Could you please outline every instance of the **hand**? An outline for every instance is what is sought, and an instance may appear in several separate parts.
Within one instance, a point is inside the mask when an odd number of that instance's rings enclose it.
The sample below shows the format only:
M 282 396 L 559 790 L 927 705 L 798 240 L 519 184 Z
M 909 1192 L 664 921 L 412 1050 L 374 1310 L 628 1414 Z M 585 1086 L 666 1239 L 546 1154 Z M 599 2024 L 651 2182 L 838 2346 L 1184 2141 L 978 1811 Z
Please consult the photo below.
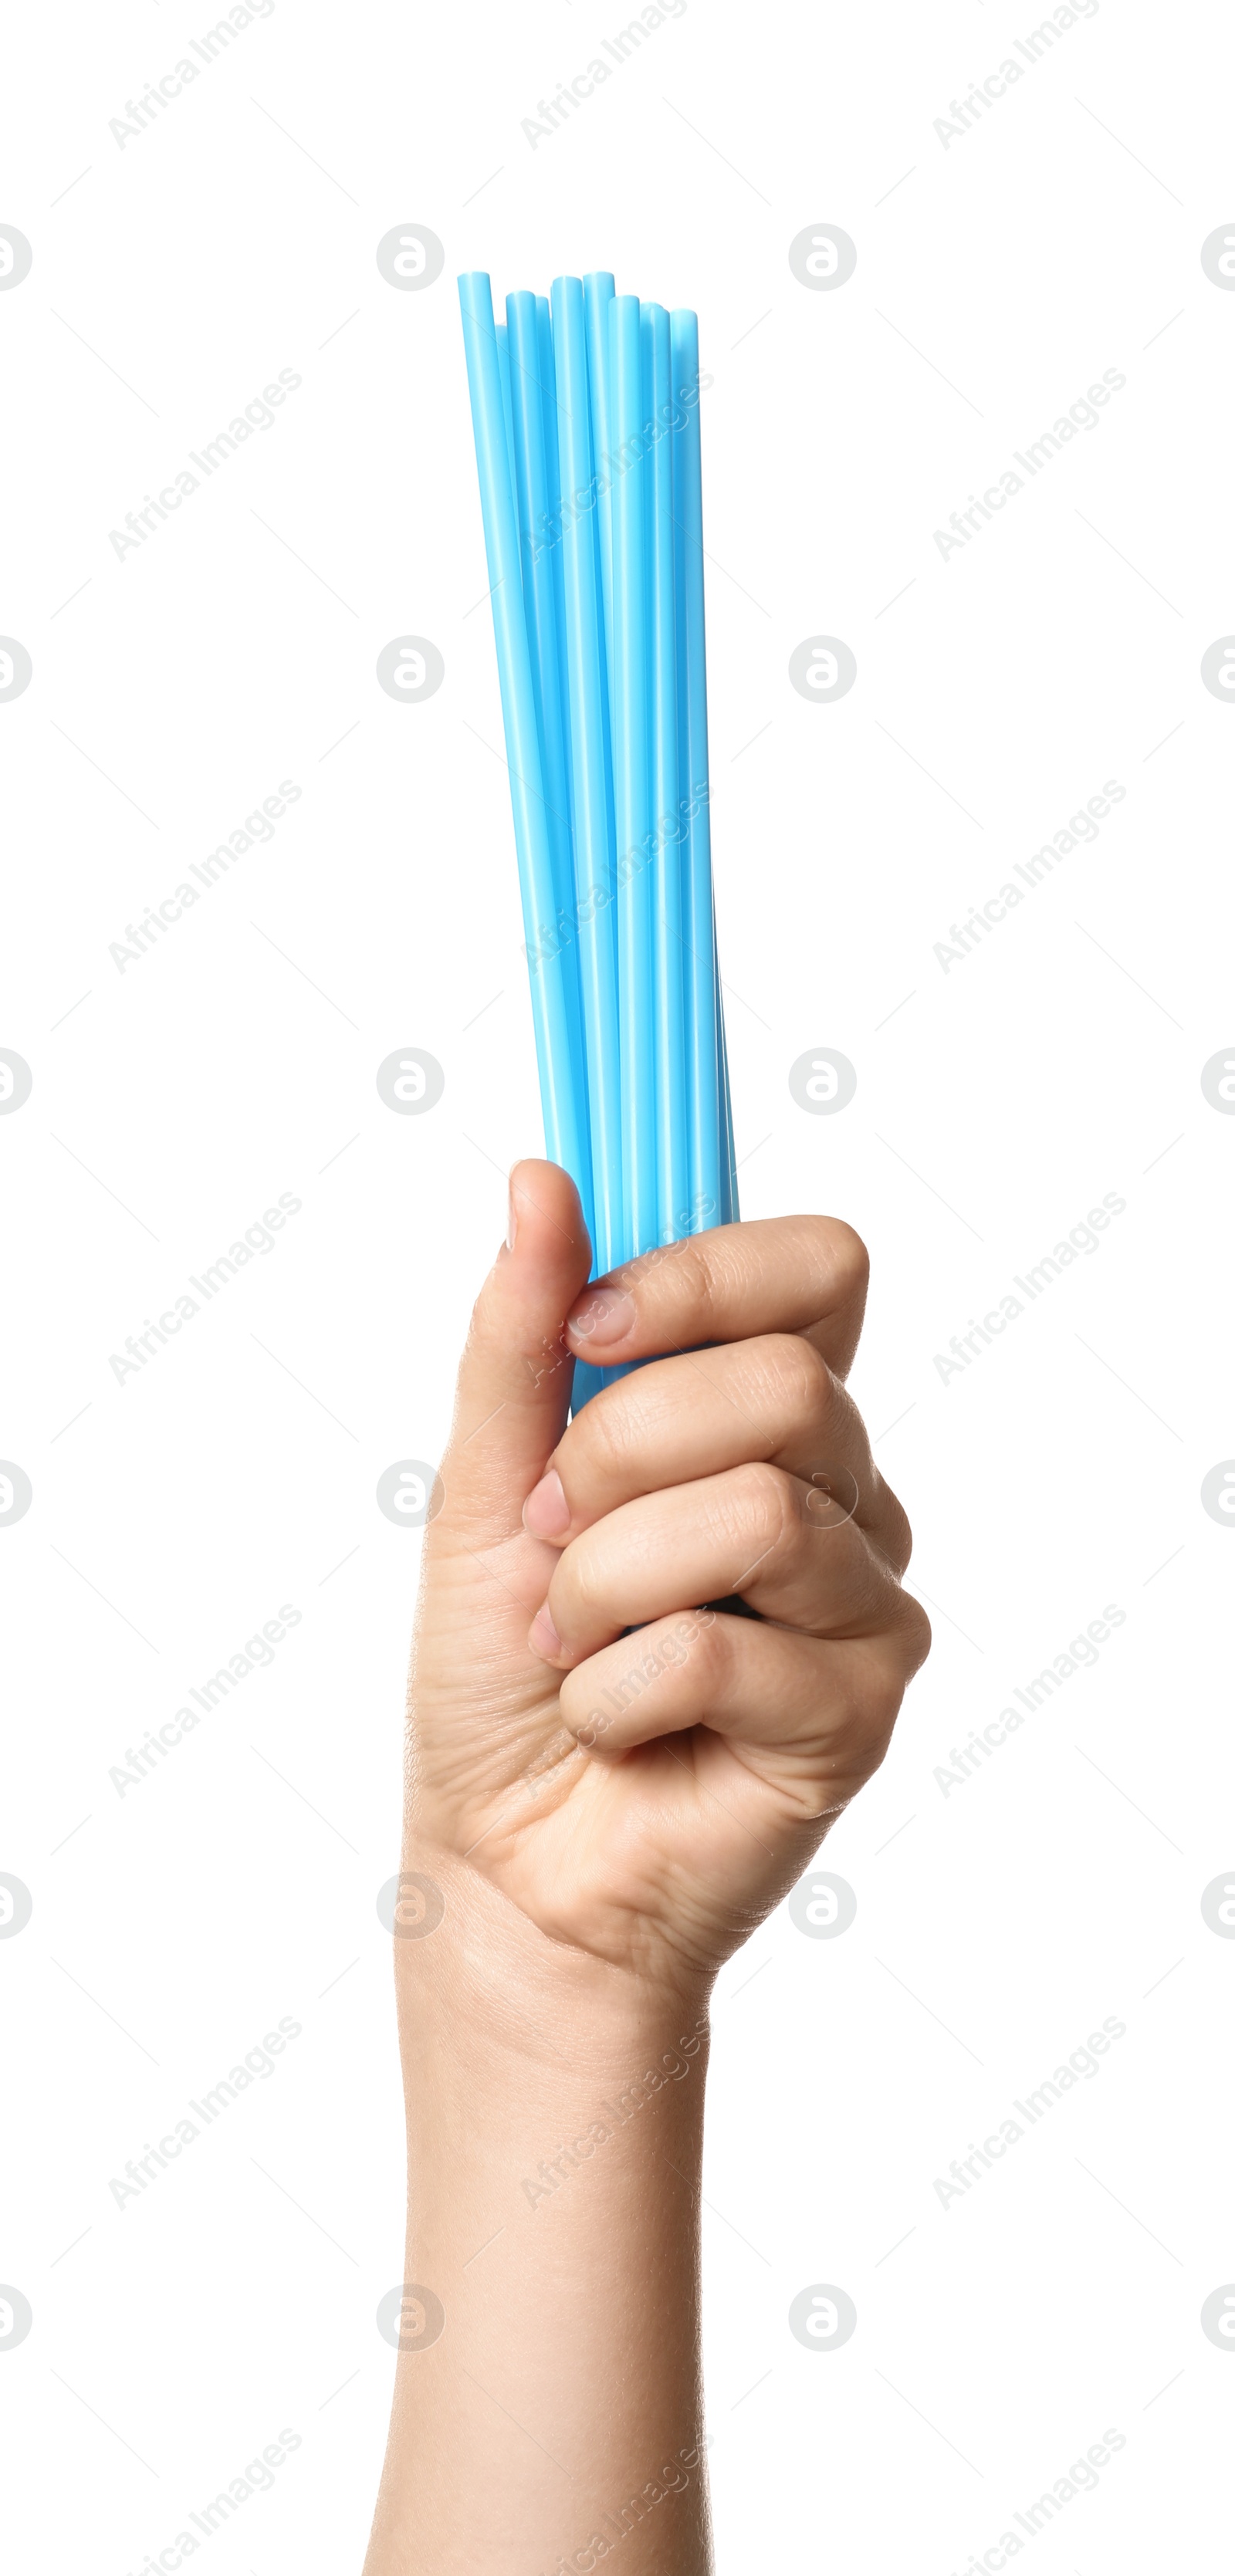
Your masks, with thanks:
M 848 1227 L 815 1216 L 719 1229 L 649 1256 L 589 1291 L 590 1250 L 573 1184 L 555 1165 L 524 1161 L 511 1176 L 512 1233 L 481 1292 L 460 1371 L 456 1420 L 426 1541 L 413 1669 L 406 1868 L 436 1880 L 446 1899 L 431 1934 L 394 1942 L 408 2114 L 408 2282 L 431 2290 L 444 2326 L 430 2348 L 402 2350 L 366 2576 L 393 2576 L 413 2563 L 443 2576 L 598 2563 L 620 2528 L 627 2576 L 710 2565 L 700 2376 L 699 2231 L 708 1986 L 718 1966 L 796 1879 L 830 1821 L 882 1757 L 906 1680 L 927 1649 L 927 1621 L 898 1583 L 910 1545 L 904 1515 L 876 1472 L 843 1380 L 860 1328 L 866 1255 Z M 650 1356 L 566 1421 L 572 1355 L 611 1365 Z
M 511 1176 L 512 1235 L 483 1286 L 460 1370 L 455 1426 L 441 1472 L 444 1501 L 428 1530 L 413 1671 L 414 1775 L 409 1865 L 476 1873 L 552 1943 L 662 1987 L 706 1981 L 794 1883 L 827 1827 L 882 1760 L 906 1683 L 929 1649 L 928 1619 L 899 1583 L 911 1550 L 906 1516 L 875 1468 L 862 1422 L 843 1384 L 860 1332 L 868 1263 L 858 1236 L 838 1220 L 803 1216 L 716 1229 L 645 1257 L 588 1289 L 589 1247 L 574 1186 L 557 1166 L 527 1160 Z M 566 1421 L 571 1355 L 604 1365 L 650 1358 Z M 737 1595 L 751 1615 L 701 1607 Z

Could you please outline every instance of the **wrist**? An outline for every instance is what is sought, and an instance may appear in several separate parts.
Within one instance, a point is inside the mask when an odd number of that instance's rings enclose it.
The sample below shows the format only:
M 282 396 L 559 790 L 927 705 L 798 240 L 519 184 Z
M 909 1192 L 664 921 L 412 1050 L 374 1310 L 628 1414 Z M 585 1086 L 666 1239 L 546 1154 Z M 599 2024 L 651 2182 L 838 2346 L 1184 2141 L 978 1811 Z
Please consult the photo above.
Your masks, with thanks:
M 667 1971 L 661 1950 L 644 1973 L 547 1934 L 467 1859 L 420 1834 L 406 1842 L 403 1866 L 404 1896 L 396 1910 L 394 1952 L 405 2056 L 418 2026 L 431 2025 L 448 2048 L 517 2070 L 521 2064 L 541 2072 L 594 2069 L 615 2080 L 640 2052 L 689 2048 L 691 2059 L 706 2051 L 711 1976 Z

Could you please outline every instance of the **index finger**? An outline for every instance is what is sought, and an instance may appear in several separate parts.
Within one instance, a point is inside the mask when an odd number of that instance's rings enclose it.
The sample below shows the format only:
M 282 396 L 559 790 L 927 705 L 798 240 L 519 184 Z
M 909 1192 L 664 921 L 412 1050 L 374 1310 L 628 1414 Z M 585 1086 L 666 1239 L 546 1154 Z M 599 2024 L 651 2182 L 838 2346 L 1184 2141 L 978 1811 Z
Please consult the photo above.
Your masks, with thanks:
M 843 1221 L 817 1215 L 799 1215 L 719 1227 L 648 1252 L 585 1290 L 566 1323 L 566 1338 L 575 1355 L 601 1367 L 777 1332 L 798 1332 L 811 1342 L 838 1377 L 848 1373 L 861 1330 L 869 1266 L 862 1239 Z

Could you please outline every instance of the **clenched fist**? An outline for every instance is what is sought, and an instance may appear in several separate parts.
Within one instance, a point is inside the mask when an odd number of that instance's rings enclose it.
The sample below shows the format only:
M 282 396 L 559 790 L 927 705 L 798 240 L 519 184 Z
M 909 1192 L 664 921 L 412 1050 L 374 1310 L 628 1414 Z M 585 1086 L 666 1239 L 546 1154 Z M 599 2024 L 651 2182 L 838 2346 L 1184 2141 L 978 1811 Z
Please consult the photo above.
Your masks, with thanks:
M 452 1861 L 480 1873 L 552 1941 L 665 1985 L 712 1974 L 798 1877 L 824 1831 L 882 1759 L 907 1680 L 928 1651 L 929 1622 L 899 1582 L 911 1549 L 906 1515 L 874 1466 L 865 1429 L 843 1382 L 859 1338 L 868 1265 L 860 1239 L 842 1222 L 809 1216 L 721 1227 L 648 1255 L 589 1288 L 589 1247 L 574 1186 L 556 1165 L 525 1160 L 511 1176 L 511 1234 L 481 1292 L 461 1366 L 455 1427 L 442 1468 L 444 1503 L 428 1528 L 413 1673 L 415 1792 L 411 1828 L 421 1867 Z M 645 1361 L 608 1384 L 567 1424 L 572 1356 L 604 1368 Z

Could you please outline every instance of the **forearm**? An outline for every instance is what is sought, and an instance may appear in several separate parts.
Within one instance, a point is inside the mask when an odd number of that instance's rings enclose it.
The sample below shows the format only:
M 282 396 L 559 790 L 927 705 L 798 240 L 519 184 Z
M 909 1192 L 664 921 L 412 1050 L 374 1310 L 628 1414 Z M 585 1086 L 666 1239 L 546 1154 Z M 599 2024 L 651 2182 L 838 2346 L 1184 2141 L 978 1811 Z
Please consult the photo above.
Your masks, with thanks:
M 408 2119 L 409 2195 L 406 2282 L 432 2291 L 445 2316 L 436 2340 L 400 2351 L 388 2454 L 365 2576 L 556 2576 L 560 2567 L 588 2571 L 620 2543 L 626 2576 L 706 2576 L 709 2557 L 700 2388 L 698 2203 L 707 2038 L 705 1988 L 665 1992 L 550 1941 L 464 1865 L 419 1852 L 408 1861 L 444 1888 L 446 1916 L 429 1938 L 395 1941 Z

